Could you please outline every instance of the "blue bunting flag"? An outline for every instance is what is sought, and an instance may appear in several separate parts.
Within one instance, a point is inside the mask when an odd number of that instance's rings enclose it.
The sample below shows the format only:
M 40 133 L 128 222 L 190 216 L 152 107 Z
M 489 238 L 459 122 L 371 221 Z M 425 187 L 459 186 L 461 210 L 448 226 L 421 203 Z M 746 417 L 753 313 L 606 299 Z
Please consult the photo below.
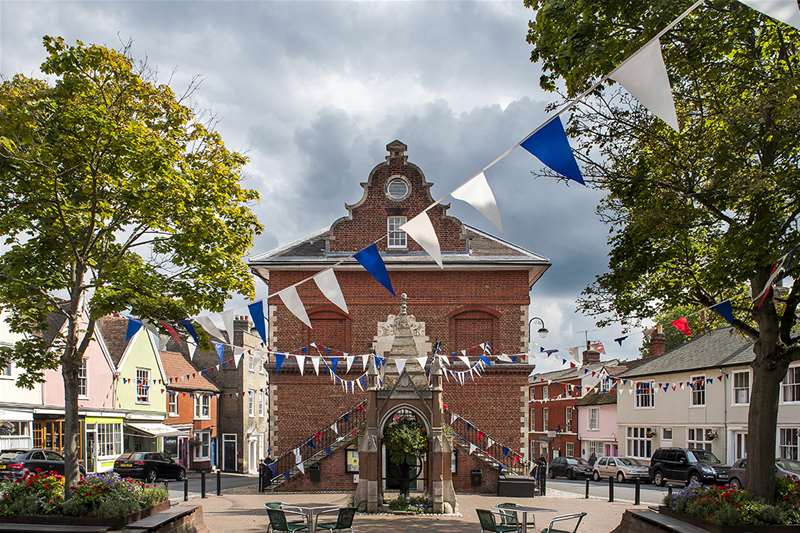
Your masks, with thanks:
M 576 161 L 560 118 L 556 116 L 520 144 L 520 146 L 540 160 L 543 164 L 564 177 L 585 185 L 584 180 Z
M 397 296 L 394 290 L 385 265 L 381 257 L 376 244 L 372 244 L 358 252 L 353 256 L 361 265 L 368 272 L 373 276 L 373 278 L 386 288 L 393 296 Z

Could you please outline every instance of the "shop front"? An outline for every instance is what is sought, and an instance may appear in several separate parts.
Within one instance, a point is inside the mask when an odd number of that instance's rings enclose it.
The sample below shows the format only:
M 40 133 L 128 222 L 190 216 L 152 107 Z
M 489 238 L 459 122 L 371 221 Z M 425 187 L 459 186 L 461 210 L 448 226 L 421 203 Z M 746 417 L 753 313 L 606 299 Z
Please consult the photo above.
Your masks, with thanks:
M 123 418 L 99 417 L 86 417 L 83 422 L 84 430 L 84 442 L 83 449 L 85 450 L 84 463 L 87 472 L 103 472 L 113 470 L 114 461 L 123 451 Z
M 33 444 L 32 432 L 33 418 L 33 412 L 29 411 L 6 409 L 0 409 L 0 451 L 7 449 L 22 448 L 30 448 Z
M 189 438 L 189 431 L 181 429 L 158 422 L 131 422 L 125 421 L 125 428 L 124 451 L 129 452 L 168 452 L 167 446 L 177 451 L 179 447 L 178 437 Z M 174 441 L 170 438 L 176 437 Z

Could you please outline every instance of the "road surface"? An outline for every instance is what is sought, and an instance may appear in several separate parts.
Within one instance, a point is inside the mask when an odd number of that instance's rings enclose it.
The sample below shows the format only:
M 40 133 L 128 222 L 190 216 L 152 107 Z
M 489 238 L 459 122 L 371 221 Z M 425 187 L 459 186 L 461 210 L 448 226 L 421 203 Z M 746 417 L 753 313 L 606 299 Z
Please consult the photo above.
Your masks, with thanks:
M 585 495 L 585 480 L 568 480 L 559 478 L 554 480 L 547 479 L 547 489 L 552 489 L 581 495 Z M 640 496 L 642 504 L 661 504 L 665 495 L 667 494 L 667 487 L 662 488 L 651 484 L 642 483 Z M 622 484 L 614 482 L 614 494 L 615 500 L 624 501 L 634 501 L 635 484 L 626 482 Z M 609 482 L 607 480 L 598 482 L 590 481 L 590 496 L 608 499 L 609 493 Z
M 251 485 L 253 486 L 253 492 L 256 492 L 258 480 L 256 476 L 235 475 L 229 474 L 221 474 L 222 494 L 225 494 L 226 489 Z M 198 496 L 201 494 L 201 477 L 199 473 L 189 471 L 188 476 L 189 481 L 188 486 L 189 497 Z M 166 482 L 170 499 L 182 499 L 184 492 L 184 485 L 183 481 L 167 480 Z M 206 476 L 206 491 L 207 495 L 216 495 L 216 473 L 208 473 Z M 165 481 L 159 480 L 158 483 L 161 484 Z

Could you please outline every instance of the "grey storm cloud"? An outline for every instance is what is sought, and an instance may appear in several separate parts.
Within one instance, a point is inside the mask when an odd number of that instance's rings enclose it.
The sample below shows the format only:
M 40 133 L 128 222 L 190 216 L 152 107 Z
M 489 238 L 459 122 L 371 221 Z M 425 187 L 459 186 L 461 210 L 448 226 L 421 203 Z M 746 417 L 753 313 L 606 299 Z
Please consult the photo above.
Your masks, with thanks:
M 253 249 L 256 254 L 324 227 L 345 213 L 344 205 L 362 197 L 359 184 L 385 155 L 385 144 L 398 137 L 409 145 L 409 158 L 425 171 L 435 197 L 444 196 L 542 122 L 546 105 L 556 98 L 538 89 L 540 66 L 530 63 L 530 47 L 524 40 L 532 13 L 517 2 L 412 2 L 408 3 L 115 1 L 111 2 L 24 2 L 0 1 L 0 74 L 7 77 L 17 72 L 36 75 L 44 54 L 40 39 L 47 34 L 117 47 L 131 39 L 133 55 L 146 61 L 180 93 L 196 74 L 203 81 L 191 104 L 214 114 L 227 145 L 250 156 L 244 183 L 260 191 L 263 199 L 254 207 L 266 228 Z M 540 165 L 533 157 L 519 149 L 487 173 L 503 213 L 505 232 L 501 236 L 550 258 L 554 265 L 534 288 L 532 312 L 543 315 L 553 333 L 551 344 L 579 345 L 579 330 L 592 328 L 591 320 L 574 313 L 575 298 L 607 265 L 607 231 L 594 214 L 600 193 L 531 175 Z M 468 206 L 452 201 L 451 213 L 489 232 L 495 230 Z M 611 346 L 618 329 L 591 334 Z M 639 340 L 621 350 L 628 355 L 634 353 Z

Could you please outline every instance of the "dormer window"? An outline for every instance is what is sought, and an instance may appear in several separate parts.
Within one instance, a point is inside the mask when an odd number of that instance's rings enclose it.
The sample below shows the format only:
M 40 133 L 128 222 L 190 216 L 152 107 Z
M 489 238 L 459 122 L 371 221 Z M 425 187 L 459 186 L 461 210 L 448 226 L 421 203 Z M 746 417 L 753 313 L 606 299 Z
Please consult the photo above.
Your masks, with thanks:
M 397 175 L 389 178 L 386 187 L 386 196 L 393 201 L 401 201 L 407 198 L 410 192 L 410 185 L 408 181 L 404 176 Z
M 407 236 L 405 232 L 399 228 L 406 223 L 407 219 L 405 216 L 389 216 L 387 219 L 387 247 L 390 249 L 403 249 L 407 248 Z

